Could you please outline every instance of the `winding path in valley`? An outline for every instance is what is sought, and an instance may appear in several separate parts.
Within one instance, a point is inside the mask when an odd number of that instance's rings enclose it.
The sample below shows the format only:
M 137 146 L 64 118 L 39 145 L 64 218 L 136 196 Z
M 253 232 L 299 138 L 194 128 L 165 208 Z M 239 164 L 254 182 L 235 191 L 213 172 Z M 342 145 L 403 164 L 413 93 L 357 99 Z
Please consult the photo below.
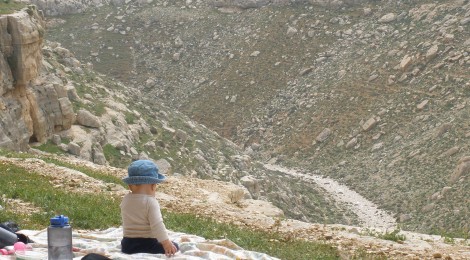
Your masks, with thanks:
M 325 190 L 336 201 L 345 205 L 358 216 L 361 226 L 371 228 L 376 228 L 384 230 L 388 230 L 395 229 L 397 226 L 396 220 L 387 212 L 378 208 L 375 204 L 363 197 L 361 195 L 345 186 L 330 178 L 312 174 L 305 174 L 293 169 L 286 168 L 281 166 L 270 164 L 264 164 L 264 167 L 269 170 L 278 171 L 296 178 L 304 180 L 312 181 L 317 185 Z

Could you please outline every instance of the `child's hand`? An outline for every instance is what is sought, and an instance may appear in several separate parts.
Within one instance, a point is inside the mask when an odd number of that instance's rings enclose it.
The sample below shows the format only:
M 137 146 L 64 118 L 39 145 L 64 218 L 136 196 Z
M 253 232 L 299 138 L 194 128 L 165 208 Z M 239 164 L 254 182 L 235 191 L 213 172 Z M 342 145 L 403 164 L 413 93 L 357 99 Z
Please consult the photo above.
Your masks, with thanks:
M 171 257 L 169 256 L 173 256 L 177 251 L 177 250 L 176 246 L 168 239 L 161 242 L 165 252 L 166 256 Z

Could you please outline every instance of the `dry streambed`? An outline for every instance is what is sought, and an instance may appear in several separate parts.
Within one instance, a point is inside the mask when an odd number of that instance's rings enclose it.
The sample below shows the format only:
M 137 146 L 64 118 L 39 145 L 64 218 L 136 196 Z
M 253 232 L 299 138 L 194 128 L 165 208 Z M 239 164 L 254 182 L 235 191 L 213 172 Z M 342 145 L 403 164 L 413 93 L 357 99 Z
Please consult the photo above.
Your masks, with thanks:
M 357 215 L 363 227 L 375 228 L 387 230 L 396 228 L 397 224 L 394 218 L 387 212 L 378 208 L 375 204 L 363 197 L 361 195 L 345 186 L 332 179 L 313 174 L 305 174 L 293 169 L 285 168 L 277 165 L 265 164 L 265 168 L 275 171 L 278 171 L 298 179 L 309 181 L 313 181 L 317 185 L 322 188 L 333 198 L 338 202 L 346 206 Z

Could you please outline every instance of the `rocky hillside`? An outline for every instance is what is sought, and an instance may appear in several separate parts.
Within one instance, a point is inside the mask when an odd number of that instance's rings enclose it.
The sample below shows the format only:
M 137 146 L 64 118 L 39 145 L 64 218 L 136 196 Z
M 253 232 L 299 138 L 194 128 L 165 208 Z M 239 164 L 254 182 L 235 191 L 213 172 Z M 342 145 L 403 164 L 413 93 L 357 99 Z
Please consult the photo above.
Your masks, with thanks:
M 395 215 L 401 227 L 412 230 L 468 236 L 470 213 L 469 152 L 468 139 L 470 135 L 468 102 L 470 90 L 469 66 L 470 62 L 470 4 L 467 0 L 447 1 L 155 1 L 113 3 L 76 15 L 50 18 L 48 37 L 71 49 L 81 61 L 92 63 L 96 70 L 136 86 L 148 97 L 158 99 L 235 142 L 254 158 L 283 164 L 337 179 Z
M 31 7 L 15 14 L 2 16 L 4 23 L 2 49 L 5 54 L 2 69 L 4 77 L 0 99 L 3 105 L 0 115 L 0 146 L 19 151 L 26 151 L 31 146 L 44 151 L 72 156 L 102 165 L 125 167 L 135 158 L 153 158 L 162 170 L 168 171 L 170 175 L 183 175 L 207 179 L 225 180 L 245 186 L 249 192 L 244 196 L 273 201 L 279 207 L 285 210 L 287 216 L 324 223 L 358 223 L 357 216 L 345 205 L 339 204 L 330 196 L 324 196 L 322 188 L 303 183 L 293 184 L 289 176 L 265 169 L 236 145 L 178 112 L 165 106 L 161 99 L 149 96 L 131 84 L 125 84 L 95 72 L 91 69 L 93 65 L 80 62 L 71 52 L 57 43 L 44 40 L 43 18 Z M 21 40 L 25 31 L 34 37 Z

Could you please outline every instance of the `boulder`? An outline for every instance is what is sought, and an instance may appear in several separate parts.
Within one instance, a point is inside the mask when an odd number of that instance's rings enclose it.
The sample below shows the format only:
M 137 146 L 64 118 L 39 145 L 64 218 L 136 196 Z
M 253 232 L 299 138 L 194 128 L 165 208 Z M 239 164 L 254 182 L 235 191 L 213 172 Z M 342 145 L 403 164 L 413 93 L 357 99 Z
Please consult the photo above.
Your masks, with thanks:
M 417 106 L 417 110 L 419 110 L 419 111 L 424 109 L 428 103 L 430 101 L 427 99 L 425 100 L 424 100 L 419 104 Z
M 358 142 L 357 138 L 353 138 L 346 144 L 345 148 L 348 149 L 353 148 Z
M 99 119 L 94 115 L 90 112 L 84 109 L 82 109 L 77 112 L 77 123 L 83 126 L 95 128 L 99 128 L 101 125 L 101 123 Z
M 324 142 L 330 135 L 332 131 L 328 128 L 325 128 L 316 138 L 315 140 L 318 142 Z
M 470 172 L 470 156 L 465 156 L 467 157 L 462 157 L 459 161 L 457 166 L 450 178 L 450 183 L 454 183 L 458 181 L 462 176 L 465 176 L 469 174 Z
M 171 164 L 165 159 L 160 159 L 155 162 L 155 163 L 158 167 L 160 173 L 164 175 L 171 175 L 173 170 Z
M 229 191 L 228 196 L 231 204 L 232 203 L 238 203 L 242 200 L 244 199 L 245 195 L 245 190 L 243 188 L 239 188 L 237 189 L 233 189 Z
M 184 143 L 186 142 L 188 138 L 188 134 L 185 131 L 178 129 L 175 132 L 175 137 L 179 142 Z
M 73 155 L 80 156 L 81 147 L 76 143 L 74 142 L 70 142 L 67 147 L 67 151 L 71 154 Z
M 381 17 L 378 21 L 380 23 L 389 23 L 396 20 L 397 16 L 395 13 L 389 13 Z
M 54 134 L 51 139 L 52 143 L 56 145 L 59 145 L 61 143 L 61 139 L 60 135 Z
M 243 186 L 248 189 L 248 190 L 252 196 L 255 199 L 259 197 L 260 189 L 259 181 L 255 178 L 252 176 L 245 176 L 241 178 L 240 181 Z
M 434 45 L 430 48 L 429 48 L 425 55 L 425 57 L 426 61 L 430 61 L 436 57 L 439 49 L 438 46 L 439 45 Z
M 287 30 L 287 36 L 290 37 L 294 36 L 298 31 L 296 28 L 289 26 Z
M 362 128 L 364 131 L 368 131 L 372 129 L 377 123 L 376 119 L 373 117 L 372 117 L 366 121 L 362 126 Z
M 96 164 L 102 165 L 106 165 L 107 163 L 107 161 L 104 154 L 102 149 L 100 145 L 98 145 L 100 144 L 96 145 L 92 148 L 92 152 L 93 162 Z
M 411 65 L 413 60 L 411 56 L 407 55 L 405 55 L 401 61 L 399 65 L 399 66 L 402 71 L 406 71 L 409 66 Z

